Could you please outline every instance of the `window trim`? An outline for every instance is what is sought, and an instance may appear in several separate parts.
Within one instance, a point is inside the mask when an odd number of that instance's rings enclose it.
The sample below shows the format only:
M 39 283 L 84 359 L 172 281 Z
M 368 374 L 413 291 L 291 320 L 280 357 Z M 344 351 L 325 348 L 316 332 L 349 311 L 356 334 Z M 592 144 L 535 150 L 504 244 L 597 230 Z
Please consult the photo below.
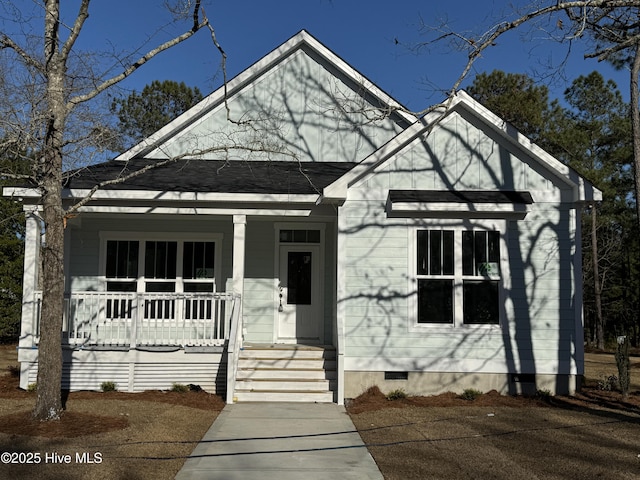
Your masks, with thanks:
M 182 265 L 184 242 L 215 242 L 214 261 L 214 291 L 218 291 L 222 286 L 222 253 L 223 233 L 197 233 L 137 232 L 99 231 L 100 242 L 99 256 L 99 277 L 105 292 L 107 283 L 110 279 L 106 277 L 106 253 L 108 241 L 139 241 L 138 276 L 136 280 L 136 292 L 145 292 L 145 284 L 147 280 L 144 274 L 145 241 L 174 241 L 178 243 L 176 263 L 176 280 L 170 280 L 176 282 L 175 293 L 183 293 Z M 160 281 L 155 278 L 148 281 Z
M 453 329 L 476 329 L 501 330 L 507 320 L 507 312 L 505 291 L 509 290 L 510 280 L 509 253 L 507 238 L 509 222 L 507 219 L 467 219 L 463 220 L 445 219 L 424 219 L 408 229 L 408 331 L 413 332 L 438 331 L 449 332 Z M 498 231 L 500 235 L 499 243 L 500 247 L 500 277 L 498 281 L 498 301 L 499 321 L 495 324 L 465 324 L 463 306 L 463 281 L 488 278 L 483 276 L 466 276 L 462 274 L 462 231 Z M 452 278 L 454 282 L 453 303 L 453 323 L 418 323 L 418 278 L 438 278 L 430 275 L 418 275 L 417 260 L 418 249 L 417 240 L 417 234 L 418 230 L 454 230 L 454 275 L 439 276 L 443 279 Z

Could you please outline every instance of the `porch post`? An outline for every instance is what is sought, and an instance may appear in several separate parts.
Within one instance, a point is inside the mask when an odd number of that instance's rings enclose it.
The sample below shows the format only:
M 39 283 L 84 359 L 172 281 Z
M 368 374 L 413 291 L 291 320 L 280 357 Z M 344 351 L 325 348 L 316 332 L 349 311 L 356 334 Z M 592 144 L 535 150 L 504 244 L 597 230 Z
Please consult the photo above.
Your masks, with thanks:
M 26 220 L 24 252 L 23 288 L 22 307 L 21 328 L 19 340 L 19 348 L 31 349 L 35 344 L 36 327 L 35 322 L 37 310 L 35 300 L 35 293 L 38 289 L 38 270 L 41 242 L 41 226 L 40 221 L 35 212 L 32 211 L 27 213 Z
M 245 264 L 245 249 L 246 215 L 234 215 L 233 218 L 234 225 L 233 242 L 233 291 L 238 294 L 243 295 Z
M 337 374 L 337 405 L 344 405 L 345 387 L 345 367 L 344 363 L 345 359 L 344 345 L 345 341 L 345 307 L 344 300 L 346 296 L 346 236 L 342 232 L 346 231 L 347 227 L 347 220 L 345 215 L 341 214 L 344 209 L 338 206 L 337 218 L 337 260 L 336 279 L 337 283 L 336 310 L 336 334 Z
M 570 210 L 570 221 L 574 231 L 573 246 L 572 244 L 574 266 L 573 264 L 573 270 L 575 317 L 575 342 L 574 340 L 576 371 L 576 380 L 574 385 L 570 385 L 570 392 L 572 387 L 577 390 L 580 388 L 580 379 L 584 374 L 584 316 L 583 301 L 582 250 L 581 246 L 582 232 L 581 233 L 582 206 L 579 206 L 574 209 Z M 591 207 L 595 209 L 595 204 Z

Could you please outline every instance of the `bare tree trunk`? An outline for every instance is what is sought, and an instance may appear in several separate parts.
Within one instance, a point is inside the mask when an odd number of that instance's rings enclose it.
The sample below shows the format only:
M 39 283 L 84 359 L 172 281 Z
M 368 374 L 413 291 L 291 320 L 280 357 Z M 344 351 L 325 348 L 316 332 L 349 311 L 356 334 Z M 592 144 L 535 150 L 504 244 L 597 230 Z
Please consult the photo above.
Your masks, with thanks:
M 34 177 L 27 177 L 36 184 L 42 196 L 41 201 L 46 236 L 41 258 L 43 287 L 40 320 L 38 356 L 37 398 L 33 416 L 41 420 L 59 420 L 62 410 L 61 386 L 62 378 L 62 330 L 64 302 L 64 232 L 65 218 L 86 204 L 95 191 L 104 186 L 125 181 L 129 176 L 120 176 L 95 186 L 88 195 L 65 212 L 62 199 L 63 147 L 87 140 L 65 132 L 72 112 L 79 105 L 91 101 L 106 90 L 131 75 L 150 60 L 166 50 L 190 38 L 204 26 L 209 26 L 213 36 L 213 30 L 205 16 L 203 22 L 199 20 L 200 0 L 187 1 L 183 5 L 193 7 L 193 23 L 187 31 L 157 45 L 133 62 L 123 61 L 122 71 L 109 78 L 96 77 L 79 81 L 85 88 L 76 87 L 77 96 L 72 96 L 72 90 L 67 88 L 73 80 L 68 68 L 70 55 L 88 17 L 91 0 L 81 0 L 77 2 L 78 12 L 73 22 L 67 22 L 61 27 L 60 0 L 43 0 L 44 24 L 44 47 L 42 53 L 33 54 L 29 40 L 26 48 L 5 33 L 0 24 L 0 50 L 7 49 L 15 54 L 19 67 L 33 73 L 44 81 L 44 112 L 36 109 L 31 113 L 37 135 L 24 134 L 27 139 L 40 138 L 40 133 L 44 132 L 44 143 L 35 145 L 28 142 L 23 151 L 35 151 L 40 155 Z M 136 177 L 147 170 L 177 159 L 173 158 L 146 167 L 133 173 Z M 229 146 L 221 146 L 219 151 L 228 151 Z M 60 37 L 60 28 L 64 30 L 64 42 Z
M 640 227 L 640 118 L 639 101 L 638 78 L 640 71 L 640 43 L 636 44 L 634 59 L 630 75 L 630 99 L 632 126 L 633 148 L 634 179 L 635 185 L 635 194 L 637 217 L 638 224 Z M 640 325 L 640 312 L 636 310 L 636 325 Z
M 601 284 L 599 274 L 599 263 L 597 239 L 597 219 L 596 206 L 595 203 L 592 207 L 591 220 L 591 235 L 592 257 L 592 261 L 594 288 L 594 293 L 596 321 L 596 345 L 598 349 L 604 349 L 604 321 L 602 313 L 601 294 Z
M 640 118 L 639 101 L 638 78 L 640 71 L 640 42 L 636 46 L 633 64 L 630 75 L 630 98 L 632 126 L 634 169 L 635 191 L 637 219 L 640 226 Z
M 63 212 L 61 191 L 62 187 L 62 154 L 63 136 L 66 111 L 64 92 L 65 64 L 58 50 L 59 40 L 58 34 L 59 24 L 59 0 L 47 0 L 45 19 L 45 68 L 48 78 L 46 89 L 46 98 L 49 111 L 49 116 L 46 127 L 43 156 L 40 165 L 43 195 L 43 213 L 45 228 L 45 245 L 42 253 L 43 269 L 43 287 L 50 301 L 43 301 L 42 305 L 38 354 L 37 399 L 33 413 L 34 417 L 44 421 L 58 419 L 62 411 L 61 393 L 62 359 L 61 340 L 64 297 L 64 274 L 63 270 L 64 236 Z

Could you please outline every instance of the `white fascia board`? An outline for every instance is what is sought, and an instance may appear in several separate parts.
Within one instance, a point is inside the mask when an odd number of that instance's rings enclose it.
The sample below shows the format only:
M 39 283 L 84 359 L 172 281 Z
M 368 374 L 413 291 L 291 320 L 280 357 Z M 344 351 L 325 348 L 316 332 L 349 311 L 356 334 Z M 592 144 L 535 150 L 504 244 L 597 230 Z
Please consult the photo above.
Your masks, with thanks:
M 427 115 L 421 120 L 416 122 L 366 158 L 358 165 L 324 189 L 322 199 L 329 201 L 342 200 L 346 199 L 347 191 L 349 187 L 369 173 L 373 171 L 393 155 L 409 144 L 416 138 L 434 128 L 444 119 L 458 109 L 462 108 L 476 117 L 485 122 L 505 139 L 528 154 L 548 171 L 572 188 L 574 192 L 574 202 L 583 202 L 600 201 L 603 193 L 572 169 L 558 160 L 508 124 L 476 101 L 464 91 L 459 91 Z
M 329 201 L 342 200 L 346 199 L 348 188 L 379 165 L 385 161 L 392 155 L 400 150 L 412 139 L 417 135 L 416 130 L 416 123 L 393 138 L 379 149 L 375 151 L 341 177 L 336 180 L 323 189 L 322 197 L 322 201 Z M 423 126 L 419 125 L 419 131 L 422 131 Z
M 267 71 L 273 66 L 290 55 L 304 44 L 308 46 L 342 73 L 389 107 L 409 123 L 416 121 L 416 116 L 408 113 L 403 106 L 367 79 L 306 31 L 302 30 L 297 34 L 229 81 L 226 86 L 226 95 L 228 99 L 246 85 Z M 225 89 L 223 85 L 206 97 L 196 105 L 182 114 L 152 135 L 130 149 L 116 157 L 115 160 L 126 161 L 149 152 L 175 133 L 180 131 L 206 113 L 222 103 L 225 98 Z
M 298 217 L 309 217 L 312 211 L 308 209 L 295 210 L 297 209 L 275 208 L 271 209 L 267 208 L 248 208 L 244 209 L 240 208 L 220 208 L 198 207 L 166 207 L 144 206 L 97 206 L 90 205 L 79 208 L 80 213 L 126 214 L 149 214 L 172 215 L 222 215 L 231 216 L 236 215 Z
M 266 71 L 279 60 L 288 56 L 300 42 L 299 36 L 294 36 L 289 40 L 227 82 L 226 93 L 224 84 L 191 108 L 182 114 L 149 137 L 117 157 L 116 160 L 126 161 L 156 148 L 162 142 L 166 140 L 173 134 L 181 130 L 223 102 L 226 95 L 228 99 L 245 85 Z
M 315 51 L 347 77 L 355 83 L 368 92 L 382 103 L 388 105 L 390 110 L 396 113 L 409 123 L 413 123 L 417 120 L 417 116 L 407 112 L 407 109 L 356 70 L 331 50 L 306 31 L 302 30 L 298 35 Z
M 458 218 L 480 218 L 487 219 L 491 218 L 521 220 L 525 218 L 530 210 L 529 205 L 517 204 L 493 203 L 472 204 L 460 203 L 416 202 L 388 202 L 387 211 L 387 217 L 392 218 L 451 218 L 452 215 Z
M 229 202 L 252 203 L 278 203 L 301 204 L 317 204 L 318 194 L 273 194 L 239 193 L 191 192 L 178 192 L 135 190 L 98 190 L 92 194 L 92 200 L 144 201 L 191 202 Z M 4 197 L 38 199 L 42 196 L 38 189 L 21 187 L 4 187 L 2 193 Z M 91 191 L 87 189 L 63 190 L 63 199 L 80 199 L 86 197 Z
M 6 197 L 17 198 L 40 198 L 41 194 L 39 190 L 35 188 L 25 187 L 3 187 L 2 192 L 2 196 Z
M 92 200 L 116 200 L 124 202 L 132 200 L 136 201 L 171 202 L 230 202 L 253 203 L 280 203 L 313 204 L 317 202 L 318 194 L 274 194 L 238 193 L 192 192 L 158 191 L 138 190 L 98 190 L 92 196 Z M 89 194 L 89 190 L 81 189 L 73 189 L 63 192 L 63 198 L 83 198 Z

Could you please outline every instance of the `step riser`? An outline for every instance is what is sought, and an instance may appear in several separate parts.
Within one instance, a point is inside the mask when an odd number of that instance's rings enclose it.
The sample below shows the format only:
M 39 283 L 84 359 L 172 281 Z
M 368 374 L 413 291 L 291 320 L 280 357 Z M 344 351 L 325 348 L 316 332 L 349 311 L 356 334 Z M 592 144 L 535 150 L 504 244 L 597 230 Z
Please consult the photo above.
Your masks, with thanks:
M 246 369 L 238 368 L 236 379 L 247 379 L 266 380 L 273 379 L 312 380 L 335 380 L 337 376 L 336 372 L 330 370 L 326 371 L 322 369 L 312 370 L 262 369 Z
M 236 402 L 305 402 L 332 403 L 334 400 L 334 396 L 332 392 L 318 393 L 296 393 L 288 392 L 284 393 L 272 392 L 243 392 L 237 391 L 234 396 Z
M 291 350 L 251 349 L 245 349 L 240 350 L 240 358 L 272 358 L 305 359 L 335 359 L 335 351 L 311 350 Z
M 337 387 L 336 359 L 335 350 L 312 347 L 292 348 L 263 348 L 249 347 L 240 351 L 234 396 L 236 402 L 307 402 L 330 403 L 334 401 L 334 391 Z
M 331 381 L 289 381 L 285 380 L 279 381 L 262 380 L 258 381 L 252 380 L 241 380 L 236 382 L 236 391 L 281 391 L 314 392 L 326 392 L 332 390 L 335 386 Z
M 250 368 L 283 369 L 321 369 L 336 370 L 336 360 L 310 360 L 288 359 L 253 359 L 240 358 L 238 364 L 238 368 L 246 369 Z

